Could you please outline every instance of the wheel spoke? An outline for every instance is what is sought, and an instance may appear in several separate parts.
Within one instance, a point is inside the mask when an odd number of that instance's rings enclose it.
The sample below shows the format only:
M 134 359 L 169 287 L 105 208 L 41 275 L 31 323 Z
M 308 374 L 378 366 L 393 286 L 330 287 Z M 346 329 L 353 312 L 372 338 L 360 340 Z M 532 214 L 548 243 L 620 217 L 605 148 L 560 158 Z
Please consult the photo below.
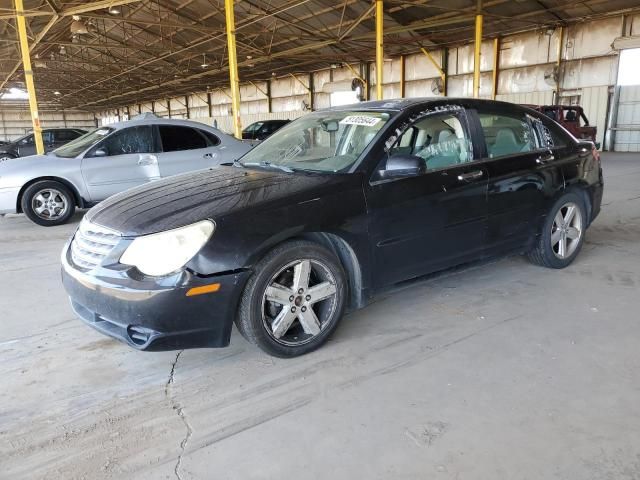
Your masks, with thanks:
M 332 296 L 336 293 L 336 289 L 335 285 L 327 281 L 314 286 L 310 288 L 307 292 L 311 298 L 308 303 L 312 304 L 324 300 Z
M 33 199 L 36 201 L 42 203 L 44 203 L 46 200 L 42 194 L 42 192 L 41 192 Z
M 561 210 L 559 210 L 556 215 L 554 219 L 554 222 L 557 227 L 560 228 L 564 222 L 564 218 L 562 214 Z
M 290 302 L 290 297 L 294 294 L 292 290 L 284 286 L 274 282 L 271 286 L 267 287 L 266 292 L 266 300 L 277 303 L 283 305 L 288 305 Z
M 294 269 L 293 287 L 294 291 L 296 291 L 301 288 L 307 290 L 309 283 L 309 279 L 311 271 L 311 262 L 308 260 L 303 260 L 295 266 Z
M 562 236 L 562 231 L 559 229 L 552 233 L 551 238 L 551 245 L 554 246 L 561 240 Z
M 315 335 L 320 332 L 320 322 L 312 308 L 309 307 L 305 312 L 300 311 L 298 317 L 300 322 L 306 334 Z
M 39 206 L 34 208 L 35 212 L 39 214 L 44 214 L 42 213 L 46 210 L 46 206 L 42 204 Z
M 562 258 L 566 257 L 566 253 L 567 241 L 566 236 L 562 235 L 562 236 L 558 244 L 558 255 Z
M 576 207 L 573 205 L 569 205 L 566 212 L 564 216 L 564 222 L 568 225 L 570 225 L 575 215 L 576 211 Z
M 274 337 L 279 339 L 288 331 L 291 325 L 296 318 L 296 314 L 292 312 L 290 308 L 285 306 L 276 317 L 273 322 L 271 326 Z
M 573 227 L 569 227 L 567 233 L 567 237 L 570 239 L 575 240 L 579 238 L 580 236 L 580 232 L 577 228 Z

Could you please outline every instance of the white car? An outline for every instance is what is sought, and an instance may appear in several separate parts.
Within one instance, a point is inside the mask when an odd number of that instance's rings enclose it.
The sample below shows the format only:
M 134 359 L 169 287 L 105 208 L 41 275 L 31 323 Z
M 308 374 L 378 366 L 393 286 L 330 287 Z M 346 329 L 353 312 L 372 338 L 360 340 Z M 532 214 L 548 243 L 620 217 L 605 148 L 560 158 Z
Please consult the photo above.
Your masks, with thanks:
M 47 154 L 11 159 L 0 162 L 0 214 L 24 212 L 33 222 L 46 227 L 65 223 L 73 214 L 76 207 L 87 208 L 117 193 L 151 181 L 182 173 L 212 167 L 241 158 L 252 146 L 204 124 L 190 121 L 162 119 L 149 114 L 132 120 L 97 128 L 69 143 Z

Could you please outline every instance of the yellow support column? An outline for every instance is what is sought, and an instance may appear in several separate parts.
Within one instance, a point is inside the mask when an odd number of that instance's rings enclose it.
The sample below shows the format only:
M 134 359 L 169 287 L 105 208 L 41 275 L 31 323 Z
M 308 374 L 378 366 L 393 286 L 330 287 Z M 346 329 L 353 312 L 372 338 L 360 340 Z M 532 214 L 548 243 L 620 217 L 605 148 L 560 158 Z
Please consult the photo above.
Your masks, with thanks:
M 473 90 L 473 97 L 478 99 L 480 91 L 480 61 L 483 23 L 482 6 L 482 0 L 478 0 L 477 5 L 477 10 L 475 20 L 475 40 L 474 63 Z
M 496 37 L 494 40 L 494 55 L 492 91 L 492 99 L 495 100 L 497 96 L 498 90 L 499 75 L 500 47 L 500 38 Z
M 23 0 L 15 0 L 16 19 L 23 64 L 28 95 L 37 154 L 44 154 L 44 147 L 42 137 L 42 131 L 39 118 L 37 101 L 33 78 L 33 73 L 31 65 L 30 56 L 24 11 Z
M 377 100 L 383 100 L 383 67 L 384 63 L 383 44 L 383 0 L 376 0 L 376 84 Z
M 236 50 L 235 31 L 234 8 L 234 0 L 225 0 L 226 31 L 227 35 L 229 63 L 229 69 L 231 89 L 232 108 L 234 123 L 234 134 L 236 138 L 242 139 L 242 129 L 240 115 L 240 95 L 239 86 L 238 67 Z

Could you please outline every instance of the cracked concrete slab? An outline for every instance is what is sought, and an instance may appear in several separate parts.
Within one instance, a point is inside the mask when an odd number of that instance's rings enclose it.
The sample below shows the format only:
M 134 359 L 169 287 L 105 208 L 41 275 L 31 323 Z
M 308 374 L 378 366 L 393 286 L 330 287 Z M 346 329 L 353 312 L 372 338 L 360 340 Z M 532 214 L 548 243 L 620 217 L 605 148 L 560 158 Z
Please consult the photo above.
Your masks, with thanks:
M 635 479 L 640 478 L 640 362 L 638 310 L 640 306 L 640 156 L 604 156 L 606 188 L 603 212 L 589 231 L 583 252 L 572 266 L 559 272 L 536 267 L 517 256 L 478 264 L 409 283 L 383 295 L 366 308 L 348 316 L 324 349 L 295 360 L 272 359 L 248 344 L 234 331 L 229 349 L 150 353 L 137 352 L 88 328 L 73 317 L 59 281 L 57 255 L 76 224 L 46 229 L 31 224 L 23 217 L 0 218 L 0 379 L 0 474 L 13 479 L 201 479 L 342 478 L 397 479 Z

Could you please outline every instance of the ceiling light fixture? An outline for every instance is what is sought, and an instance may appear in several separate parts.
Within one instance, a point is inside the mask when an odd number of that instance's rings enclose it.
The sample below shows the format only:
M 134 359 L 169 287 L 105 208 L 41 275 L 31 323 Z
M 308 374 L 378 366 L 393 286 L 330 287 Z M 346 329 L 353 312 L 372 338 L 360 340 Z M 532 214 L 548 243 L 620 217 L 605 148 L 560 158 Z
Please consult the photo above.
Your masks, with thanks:
M 109 7 L 108 12 L 111 15 L 119 15 L 121 12 L 120 8 L 117 6 L 112 5 L 112 6 Z
M 206 60 L 206 56 L 203 52 L 203 61 L 201 65 L 202 68 L 207 68 L 209 65 Z
M 54 91 L 54 93 L 53 91 L 54 95 L 60 95 L 62 94 L 58 91 Z

